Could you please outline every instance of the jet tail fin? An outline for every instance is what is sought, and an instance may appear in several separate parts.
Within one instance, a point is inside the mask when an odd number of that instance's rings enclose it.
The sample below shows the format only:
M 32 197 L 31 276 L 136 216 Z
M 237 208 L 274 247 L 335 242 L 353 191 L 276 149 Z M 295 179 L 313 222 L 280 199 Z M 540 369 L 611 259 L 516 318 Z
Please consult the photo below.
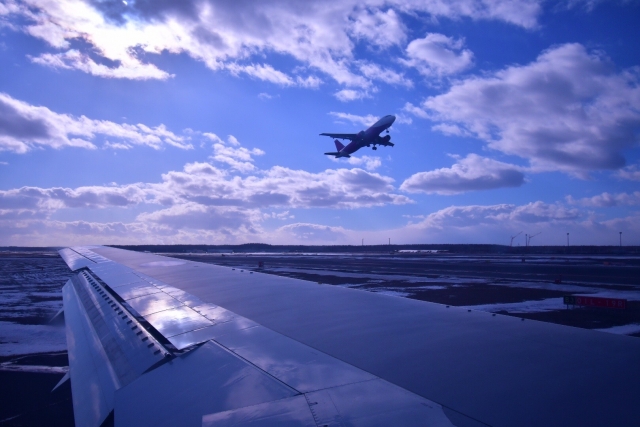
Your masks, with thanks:
M 334 142 L 337 150 L 340 151 L 345 147 L 341 142 L 336 139 L 335 138 Z

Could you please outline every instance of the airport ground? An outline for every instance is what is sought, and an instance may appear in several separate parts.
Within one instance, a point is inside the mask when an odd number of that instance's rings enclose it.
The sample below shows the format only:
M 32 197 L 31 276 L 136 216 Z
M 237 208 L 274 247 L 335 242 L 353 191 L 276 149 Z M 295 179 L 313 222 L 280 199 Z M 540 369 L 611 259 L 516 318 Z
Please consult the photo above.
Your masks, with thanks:
M 566 254 L 542 253 L 498 253 L 404 252 L 366 251 L 332 252 L 212 253 L 181 253 L 166 253 L 174 257 L 279 275 L 386 294 L 390 297 L 405 297 L 441 304 L 461 306 L 529 319 L 640 337 L 640 255 L 635 251 L 627 253 Z M 73 416 L 69 381 L 52 393 L 51 389 L 59 381 L 68 362 L 64 346 L 64 333 L 46 323 L 61 305 L 60 289 L 70 275 L 67 267 L 54 251 L 0 251 L 0 351 L 0 402 L 0 426 L 73 426 Z M 627 299 L 627 308 L 623 310 L 564 306 L 561 299 L 566 295 L 589 295 Z M 8 338 L 6 331 L 18 331 Z
M 350 287 L 448 305 L 463 306 L 531 319 L 590 329 L 602 329 L 640 324 L 640 256 L 632 255 L 482 255 L 460 255 L 445 253 L 288 253 L 170 254 L 173 256 L 190 260 L 261 271 L 310 281 Z M 564 306 L 560 299 L 567 295 L 593 295 L 627 300 L 626 310 Z M 640 336 L 640 326 L 637 331 L 628 335 Z

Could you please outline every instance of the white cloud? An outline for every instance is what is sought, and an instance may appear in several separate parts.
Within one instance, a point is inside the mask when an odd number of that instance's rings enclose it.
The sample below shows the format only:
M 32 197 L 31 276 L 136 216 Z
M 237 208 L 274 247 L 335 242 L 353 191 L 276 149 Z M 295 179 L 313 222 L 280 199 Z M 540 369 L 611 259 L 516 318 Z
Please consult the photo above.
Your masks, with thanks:
M 222 169 L 207 163 L 189 163 L 180 171 L 172 171 L 162 175 L 162 181 L 155 183 L 137 183 L 125 185 L 93 186 L 70 188 L 55 187 L 51 188 L 25 187 L 0 192 L 0 220 L 26 221 L 39 219 L 48 221 L 53 213 L 62 209 L 104 209 L 127 208 L 143 205 L 148 212 L 140 215 L 136 221 L 145 224 L 152 223 L 164 229 L 199 228 L 214 230 L 214 224 L 221 224 L 218 231 L 236 228 L 242 233 L 254 233 L 263 217 L 260 209 L 287 208 L 319 208 L 346 209 L 412 203 L 410 199 L 394 192 L 393 179 L 360 169 L 337 169 L 314 173 L 275 166 L 267 170 L 258 170 L 253 164 L 253 156 L 265 154 L 257 148 L 249 150 L 241 146 L 235 137 L 230 135 L 226 142 L 211 132 L 203 135 L 213 141 L 213 158 L 228 168 Z M 379 165 L 379 159 L 366 157 L 356 163 L 374 170 Z M 244 173 L 254 173 L 243 177 L 232 174 L 234 169 Z
M 343 242 L 347 234 L 345 229 L 341 227 L 304 223 L 296 223 L 281 227 L 274 232 L 278 240 L 293 241 L 305 244 L 321 244 Z
M 191 230 L 204 230 L 221 232 L 228 235 L 238 234 L 256 234 L 256 225 L 261 219 L 259 211 L 251 209 L 242 209 L 230 207 L 206 206 L 192 202 L 172 206 L 168 208 L 138 215 L 137 221 L 146 224 L 150 223 L 167 227 L 172 230 L 186 229 Z
M 361 116 L 348 113 L 338 112 L 330 112 L 329 114 L 340 119 L 346 120 L 354 124 L 361 125 L 359 126 L 369 127 L 375 123 L 379 118 L 379 117 L 369 114 L 365 116 Z
M 640 191 L 636 191 L 632 193 L 619 193 L 613 194 L 606 192 L 600 194 L 589 198 L 574 199 L 571 195 L 567 197 L 567 203 L 590 207 L 608 207 L 623 206 L 640 205 Z
M 97 63 L 88 55 L 73 49 L 68 51 L 54 54 L 48 53 L 31 58 L 32 62 L 53 68 L 74 69 L 99 77 L 138 80 L 148 80 L 152 79 L 165 80 L 173 76 L 159 69 L 155 65 L 149 64 L 145 64 L 138 61 L 128 61 L 127 67 L 122 65 L 112 68 L 105 65 Z
M 494 226 L 504 226 L 509 223 L 509 229 L 515 225 L 520 226 L 534 224 L 545 226 L 553 222 L 566 222 L 573 221 L 579 218 L 579 211 L 575 209 L 569 209 L 557 204 L 549 204 L 540 201 L 519 206 L 509 204 L 489 205 L 453 206 L 440 210 L 429 215 L 422 221 L 415 225 L 419 228 L 435 228 L 439 229 L 450 228 L 476 228 L 489 225 Z
M 162 175 L 161 182 L 72 188 L 47 188 L 29 187 L 0 191 L 0 244 L 58 244 L 137 242 L 161 242 L 172 243 L 206 241 L 214 243 L 253 241 L 260 237 L 304 235 L 301 231 L 271 234 L 263 229 L 262 223 L 267 217 L 282 220 L 294 219 L 288 212 L 265 214 L 264 210 L 300 208 L 352 209 L 386 205 L 413 203 L 408 197 L 395 193 L 391 178 L 359 169 L 331 169 L 318 173 L 276 167 L 266 170 L 253 170 L 254 174 L 242 177 L 232 174 L 233 168 L 221 169 L 207 163 L 189 163 L 180 171 L 172 171 Z M 66 217 L 73 217 L 75 209 L 125 209 L 135 207 L 145 209 L 133 222 L 94 223 L 85 221 L 56 221 L 51 219 L 54 213 L 64 209 Z M 240 153 L 242 147 L 224 146 Z M 208 134 L 209 139 L 220 139 L 214 134 Z
M 462 18 L 499 20 L 527 28 L 535 28 L 541 9 L 539 0 L 514 0 L 506 3 L 481 0 L 464 0 L 447 3 L 440 1 L 393 0 L 383 3 L 379 0 L 333 0 L 294 2 L 287 0 L 272 0 L 257 2 L 224 2 L 187 0 L 179 2 L 123 2 L 119 0 L 93 2 L 78 0 L 55 2 L 47 0 L 23 0 L 5 4 L 0 11 L 12 28 L 20 29 L 48 43 L 56 52 L 42 54 L 32 60 L 47 66 L 77 70 L 106 78 L 167 79 L 170 75 L 152 63 L 153 55 L 166 54 L 185 54 L 203 63 L 212 70 L 230 69 L 281 85 L 318 86 L 318 77 L 295 77 L 269 64 L 254 65 L 251 61 L 273 53 L 290 57 L 316 72 L 324 73 L 342 86 L 365 89 L 371 86 L 369 78 L 351 68 L 358 41 L 383 49 L 404 44 L 407 32 L 402 21 L 402 14 L 425 14 L 433 18 Z
M 444 123 L 432 126 L 432 130 L 440 132 L 448 136 L 472 136 L 469 132 L 454 124 Z
M 401 113 L 395 113 L 396 119 L 394 123 L 401 124 L 412 124 L 413 122 L 412 118 L 409 116 L 405 114 Z
M 426 113 L 423 109 L 417 106 L 416 106 L 409 102 L 407 102 L 403 108 L 403 112 L 404 111 L 417 117 L 425 119 L 430 119 L 431 117 L 430 115 Z
M 637 213 L 627 217 L 605 220 L 598 220 L 578 209 L 564 206 L 560 203 L 546 203 L 538 201 L 522 205 L 505 204 L 489 205 L 451 206 L 429 214 L 422 220 L 410 223 L 405 227 L 385 231 L 396 241 L 419 243 L 426 241 L 437 243 L 490 243 L 508 245 L 512 236 L 522 231 L 522 235 L 514 241 L 514 245 L 524 245 L 524 234 L 537 235 L 531 243 L 537 245 L 566 245 L 566 233 L 570 231 L 572 245 L 614 244 L 620 230 L 628 237 L 627 244 L 639 244 L 640 218 Z
M 268 213 L 263 213 L 262 215 L 264 219 L 276 219 L 284 221 L 289 219 L 293 219 L 296 217 L 293 215 L 289 213 L 291 212 L 287 211 L 285 211 L 278 213 L 274 212 Z
M 343 89 L 333 94 L 337 99 L 343 102 L 348 102 L 367 98 L 371 98 L 371 94 L 367 91 L 348 89 Z
M 281 71 L 275 70 L 272 66 L 263 64 L 259 65 L 239 65 L 235 63 L 226 64 L 226 68 L 230 71 L 235 74 L 245 73 L 260 80 L 267 81 L 283 86 L 290 86 L 294 84 L 294 80 L 289 76 Z
M 422 111 L 407 103 L 405 110 L 448 125 L 439 129 L 456 134 L 453 126 L 457 126 L 460 134 L 471 134 L 487 142 L 490 148 L 528 159 L 535 170 L 559 170 L 581 175 L 591 170 L 620 168 L 625 164 L 622 151 L 635 145 L 640 124 L 640 88 L 638 74 L 632 70 L 616 72 L 606 58 L 598 53 L 589 53 L 580 44 L 567 44 L 546 50 L 533 63 L 522 66 L 511 66 L 486 77 L 470 77 L 454 84 L 447 93 L 427 98 L 422 105 Z
M 404 181 L 400 187 L 402 191 L 432 193 L 448 195 L 472 191 L 488 190 L 509 187 L 520 187 L 524 182 L 524 176 L 520 167 L 473 154 L 469 154 L 464 158 L 460 159 L 450 168 L 443 168 L 425 172 L 416 173 Z
M 192 163 L 185 166 L 184 171 L 173 171 L 163 175 L 163 182 L 154 188 L 156 192 L 173 197 L 173 204 L 189 201 L 208 206 L 243 206 L 249 208 L 281 207 L 288 208 L 315 208 L 319 207 L 349 209 L 353 208 L 412 203 L 409 198 L 394 193 L 391 178 L 359 169 L 346 169 L 328 170 L 318 173 L 295 170 L 277 166 L 246 177 L 230 176 L 225 172 L 207 163 Z
M 362 74 L 369 79 L 382 81 L 388 84 L 405 86 L 409 88 L 413 86 L 413 82 L 404 76 L 404 75 L 390 69 L 382 67 L 374 63 L 368 62 L 360 62 L 358 67 Z
M 230 63 L 224 67 L 233 73 L 233 74 L 238 75 L 243 73 L 255 78 L 282 86 L 297 86 L 309 88 L 318 88 L 322 82 L 322 80 L 314 76 L 309 76 L 305 77 L 297 76 L 295 78 L 275 69 L 270 64 L 260 64 L 240 65 L 236 63 Z
M 185 137 L 179 136 L 171 132 L 163 125 L 152 128 L 142 124 L 133 125 L 127 124 L 118 124 L 110 121 L 90 119 L 84 116 L 76 117 L 70 115 L 56 113 L 45 107 L 31 105 L 15 99 L 4 93 L 0 93 L 0 151 L 11 151 L 19 153 L 24 153 L 36 147 L 46 146 L 58 149 L 65 147 L 76 147 L 88 149 L 93 149 L 97 148 L 93 141 L 100 135 L 113 138 L 119 140 L 114 142 L 109 141 L 106 146 L 112 148 L 122 148 L 133 145 L 144 145 L 157 149 L 169 145 L 184 149 L 192 148 Z
M 619 178 L 627 180 L 640 181 L 640 168 L 636 165 L 630 165 L 622 169 L 617 172 L 617 175 Z
M 345 161 L 351 165 L 356 166 L 364 166 L 365 170 L 371 171 L 376 169 L 382 165 L 381 161 L 379 157 L 375 156 L 372 157 L 364 155 L 359 157 L 352 156 L 348 158 L 343 158 L 339 159 L 334 157 L 327 157 L 332 161 L 338 163 Z
M 470 67 L 473 62 L 473 53 L 469 50 L 464 48 L 464 40 L 460 39 L 456 40 L 439 33 L 429 33 L 423 38 L 414 40 L 410 42 L 406 49 L 407 59 L 401 61 L 406 65 L 414 67 L 422 74 L 426 76 L 443 76 L 458 73 Z
M 0 209 L 49 213 L 55 210 L 66 208 L 92 208 L 125 207 L 143 203 L 152 195 L 144 185 L 134 184 L 123 186 L 91 186 L 79 187 L 74 189 L 58 187 L 48 188 L 29 187 L 0 191 Z
M 377 9 L 371 10 L 367 8 L 362 8 L 354 12 L 351 17 L 352 21 L 351 32 L 357 39 L 364 39 L 368 42 L 382 48 L 386 48 L 395 45 L 400 45 L 404 43 L 406 39 L 406 28 L 399 16 L 393 9 L 389 9 L 385 12 Z
M 128 144 L 120 143 L 112 143 L 108 141 L 103 145 L 104 150 L 105 149 L 111 148 L 109 149 L 123 150 L 128 150 L 132 148 L 132 146 Z
M 257 148 L 249 149 L 240 146 L 240 142 L 232 135 L 229 135 L 227 141 L 230 146 L 226 145 L 216 134 L 207 133 L 206 136 L 215 141 L 217 141 L 213 146 L 214 154 L 210 157 L 216 161 L 227 164 L 233 169 L 243 172 L 249 172 L 255 170 L 255 168 L 253 156 L 258 156 L 266 154 L 263 150 Z
M 559 9 L 564 8 L 568 9 L 577 8 L 583 8 L 585 11 L 590 12 L 598 5 L 604 1 L 602 0 L 565 0 L 561 2 L 555 7 Z
M 369 114 L 362 116 L 349 113 L 339 112 L 330 112 L 329 114 L 339 119 L 345 120 L 351 122 L 352 124 L 361 126 L 367 128 L 374 124 L 380 117 Z M 412 119 L 404 114 L 399 114 L 395 114 L 396 119 L 394 123 L 399 124 L 412 124 Z
M 301 87 L 308 88 L 316 89 L 323 83 L 322 79 L 319 78 L 315 76 L 308 76 L 304 78 L 297 75 L 296 80 L 297 85 Z
M 379 157 L 375 156 L 372 157 L 364 155 L 360 157 L 353 157 L 353 156 L 348 159 L 348 163 L 356 166 L 360 165 L 364 165 L 365 169 L 371 171 L 376 169 L 381 166 L 381 161 Z

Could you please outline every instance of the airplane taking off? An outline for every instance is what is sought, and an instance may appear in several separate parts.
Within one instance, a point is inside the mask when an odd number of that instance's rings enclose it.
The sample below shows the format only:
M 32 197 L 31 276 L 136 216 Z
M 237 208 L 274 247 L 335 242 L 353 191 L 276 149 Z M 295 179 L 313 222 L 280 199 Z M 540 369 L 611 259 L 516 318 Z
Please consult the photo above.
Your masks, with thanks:
M 323 153 L 326 155 L 332 155 L 337 158 L 344 157 L 348 157 L 361 148 L 365 146 L 369 146 L 373 145 L 372 149 L 377 150 L 377 145 L 389 146 L 393 147 L 395 145 L 390 141 L 391 137 L 387 134 L 383 138 L 379 134 L 386 130 L 388 134 L 388 129 L 392 125 L 396 118 L 394 115 L 386 115 L 366 130 L 351 134 L 339 133 L 322 133 L 319 135 L 335 138 L 334 142 L 338 151 Z M 351 141 L 346 147 L 337 139 L 347 139 Z

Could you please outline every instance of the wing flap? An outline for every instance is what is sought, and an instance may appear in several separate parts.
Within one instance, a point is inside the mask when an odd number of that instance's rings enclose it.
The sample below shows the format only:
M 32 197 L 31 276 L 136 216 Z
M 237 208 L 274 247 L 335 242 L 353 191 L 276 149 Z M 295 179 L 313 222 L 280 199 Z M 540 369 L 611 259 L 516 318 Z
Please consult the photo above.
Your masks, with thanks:
M 202 423 L 202 416 L 206 414 L 230 410 L 294 396 L 296 392 L 282 383 L 213 342 L 209 341 L 192 351 L 177 357 L 171 361 L 143 375 L 136 381 L 118 390 L 115 394 L 115 402 L 114 417 L 116 426 L 174 426 L 199 427 Z

